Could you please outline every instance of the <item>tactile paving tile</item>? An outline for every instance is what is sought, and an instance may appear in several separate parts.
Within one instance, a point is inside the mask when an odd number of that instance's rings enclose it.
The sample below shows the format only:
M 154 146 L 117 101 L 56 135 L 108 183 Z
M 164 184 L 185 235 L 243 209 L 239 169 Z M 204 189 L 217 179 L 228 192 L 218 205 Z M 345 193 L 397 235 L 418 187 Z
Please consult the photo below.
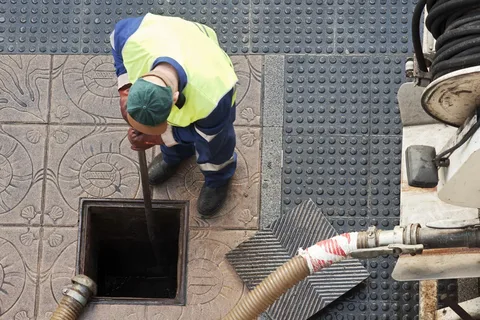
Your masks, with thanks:
M 410 26 L 414 8 L 418 0 L 329 0 L 335 5 L 335 49 L 336 53 L 347 54 L 357 53 L 364 54 L 403 54 L 410 53 L 412 50 Z
M 287 134 L 344 135 L 366 135 L 370 133 L 377 135 L 402 135 L 401 121 L 396 94 L 404 79 L 404 59 L 398 56 L 302 56 L 287 56 L 286 61 L 285 94 L 286 104 L 284 114 L 284 129 Z
M 411 17 L 416 0 L 212 0 L 103 0 L 44 0 L 40 3 L 36 0 L 0 0 L 0 52 L 11 53 L 27 53 L 76 54 L 109 53 L 109 37 L 114 25 L 119 19 L 142 15 L 148 12 L 170 16 L 177 16 L 207 24 L 218 32 L 221 46 L 230 53 L 296 53 L 329 54 L 333 53 L 386 54 L 403 54 L 411 52 L 410 30 Z
M 320 313 L 308 319 L 310 320 L 351 320 L 355 319 L 362 320 L 420 320 L 418 316 L 419 307 L 418 303 L 419 295 L 418 297 L 419 286 L 418 282 L 397 282 L 393 280 L 383 280 L 375 282 L 370 280 L 369 286 L 373 286 L 376 291 L 368 293 L 368 288 L 365 288 L 360 285 L 328 306 Z M 439 296 L 444 293 L 447 294 L 455 300 L 456 296 L 456 284 L 451 281 L 440 280 L 438 286 L 438 292 Z M 445 306 L 439 301 L 438 309 Z
M 205 24 L 211 27 L 216 31 L 221 47 L 229 53 L 236 54 L 248 53 L 250 45 L 250 0 L 157 0 L 151 11 L 153 13 L 171 16 L 179 16 L 189 20 Z
M 402 127 L 399 107 L 398 105 L 397 94 L 400 87 L 406 80 L 404 71 L 405 61 L 405 57 L 395 56 L 373 56 L 371 59 L 371 77 L 370 98 L 371 102 L 370 107 L 370 133 L 376 135 L 402 135 Z
M 371 143 L 370 148 L 371 163 L 370 170 L 370 180 L 371 184 L 370 188 L 371 216 L 377 222 L 382 220 L 382 218 L 400 218 L 400 197 L 401 175 L 402 142 L 401 137 L 379 136 L 373 136 L 370 140 Z M 377 227 L 383 228 L 388 227 L 381 224 Z
M 303 53 L 322 54 L 334 52 L 334 25 L 335 21 L 334 16 L 335 10 L 331 5 L 334 1 L 312 0 L 252 0 L 252 19 L 251 23 L 252 43 L 252 53 L 274 53 L 278 54 L 293 53 Z
M 306 200 L 289 212 L 273 222 L 267 229 L 256 233 L 254 237 L 244 242 L 227 254 L 227 259 L 247 286 L 251 290 L 277 268 L 296 255 L 299 248 L 307 248 L 319 241 L 332 238 L 337 234 L 325 217 L 319 207 L 311 200 Z M 303 320 L 313 315 L 343 294 L 362 282 L 369 275 L 359 261 L 355 259 L 350 259 L 336 264 L 308 277 L 282 295 L 266 312 L 271 319 L 276 320 L 286 319 L 293 320 Z
M 285 59 L 284 158 L 282 181 L 282 208 L 285 213 L 300 202 L 311 199 L 321 207 L 328 219 L 339 233 L 365 230 L 372 225 L 388 230 L 399 224 L 400 210 L 400 186 L 401 140 L 402 128 L 396 96 L 397 91 L 404 80 L 405 55 L 304 55 L 287 55 Z M 395 265 L 395 258 L 387 256 L 363 261 L 371 275 L 365 282 L 337 300 L 312 319 L 418 319 L 418 282 L 400 283 L 393 280 L 391 274 Z M 456 287 L 455 282 L 445 280 L 442 284 L 442 290 L 455 297 Z
M 252 18 L 251 25 L 253 53 L 294 53 L 327 54 L 335 53 L 346 54 L 358 53 L 363 54 L 403 54 L 412 52 L 410 30 L 411 18 L 416 0 L 252 0 Z
M 82 0 L 67 0 L 62 2 L 58 0 L 49 1 L 25 0 L 0 0 L 0 53 L 37 53 L 42 54 L 79 53 L 83 35 L 84 20 L 88 20 L 87 14 L 84 10 Z
M 219 41 L 222 47 L 230 53 L 248 53 L 250 45 L 249 24 L 250 5 L 249 0 L 119 0 L 42 0 L 0 0 L 0 53 L 88 54 L 110 53 L 109 36 L 113 29 L 116 22 L 124 18 L 140 16 L 149 12 L 169 16 L 177 16 L 209 25 L 217 32 Z
M 369 174 L 369 141 L 367 137 L 345 136 L 324 136 L 317 134 L 306 136 L 285 136 L 283 179 L 284 186 L 283 191 L 283 202 L 286 210 L 306 199 L 313 198 L 316 204 L 320 206 L 327 217 L 331 216 L 353 218 L 367 217 Z
M 313 134 L 319 136 L 327 134 L 347 134 L 360 135 L 369 133 L 371 72 L 371 58 L 358 56 L 287 56 L 286 61 L 285 94 L 286 102 L 284 120 L 284 129 L 287 134 Z

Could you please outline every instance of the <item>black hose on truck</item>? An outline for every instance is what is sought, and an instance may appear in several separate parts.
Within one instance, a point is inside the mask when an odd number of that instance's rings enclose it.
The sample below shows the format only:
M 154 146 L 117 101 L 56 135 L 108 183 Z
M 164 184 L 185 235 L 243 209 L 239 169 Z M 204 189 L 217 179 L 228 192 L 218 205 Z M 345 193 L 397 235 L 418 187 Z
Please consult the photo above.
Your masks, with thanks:
M 480 1 L 476 0 L 420 0 L 417 4 L 414 13 L 412 23 L 412 36 L 415 54 L 417 59 L 419 70 L 427 72 L 427 64 L 422 51 L 422 46 L 420 38 L 420 21 L 422 13 L 426 6 L 428 14 L 424 25 L 436 40 L 435 49 L 436 53 L 430 69 L 434 80 L 449 73 L 462 69 L 480 65 Z

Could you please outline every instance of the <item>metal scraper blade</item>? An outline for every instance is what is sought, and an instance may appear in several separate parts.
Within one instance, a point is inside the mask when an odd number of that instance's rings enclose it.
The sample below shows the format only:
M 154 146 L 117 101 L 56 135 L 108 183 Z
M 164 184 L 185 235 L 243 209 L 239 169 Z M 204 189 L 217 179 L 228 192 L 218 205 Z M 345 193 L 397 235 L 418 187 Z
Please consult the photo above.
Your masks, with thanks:
M 414 256 L 408 255 L 401 255 L 397 261 L 396 265 L 392 274 L 393 278 L 398 281 L 411 281 L 469 278 L 476 278 L 480 277 L 480 248 L 455 248 L 453 249 L 436 249 L 424 250 L 423 253 Z

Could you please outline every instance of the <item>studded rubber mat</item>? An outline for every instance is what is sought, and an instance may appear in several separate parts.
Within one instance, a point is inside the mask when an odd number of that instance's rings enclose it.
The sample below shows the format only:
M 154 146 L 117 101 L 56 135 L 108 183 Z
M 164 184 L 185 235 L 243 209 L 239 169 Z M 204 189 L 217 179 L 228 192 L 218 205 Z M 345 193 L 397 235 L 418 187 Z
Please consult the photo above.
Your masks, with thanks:
M 396 94 L 401 84 L 405 81 L 404 66 L 406 56 L 398 54 L 378 54 L 373 50 L 371 55 L 287 55 L 285 61 L 284 149 L 283 184 L 282 200 L 284 213 L 307 199 L 312 199 L 322 210 L 339 233 L 366 230 L 371 224 L 383 229 L 390 229 L 399 224 L 400 210 L 400 171 L 402 143 L 402 128 Z M 397 282 L 390 277 L 397 259 L 387 256 L 364 261 L 370 276 L 364 283 L 333 303 L 312 319 L 418 319 L 418 282 Z M 455 282 L 441 281 L 440 291 L 455 296 L 456 292 Z
M 250 4 L 248 0 L 120 0 L 45 0 L 41 1 L 33 0 L 0 0 L 0 53 L 93 54 L 110 52 L 109 36 L 113 29 L 116 22 L 124 18 L 140 16 L 149 12 L 169 16 L 178 16 L 206 24 L 214 28 L 218 35 L 218 39 L 222 47 L 230 53 L 245 53 L 249 51 L 250 41 L 249 26 Z
M 383 229 L 390 229 L 399 224 L 400 210 L 400 171 L 402 143 L 401 137 L 402 129 L 396 94 L 399 87 L 405 80 L 403 68 L 405 57 L 398 55 L 332 55 L 327 56 L 299 55 L 287 55 L 285 61 L 284 153 L 283 182 L 283 207 L 285 212 L 310 198 L 318 205 L 339 233 L 366 230 L 371 224 Z M 364 261 L 370 276 L 363 284 L 330 305 L 313 319 L 418 319 L 418 283 L 396 282 L 391 276 L 396 260 L 393 256 Z M 454 296 L 456 291 L 455 282 L 442 282 L 441 290 Z
M 116 22 L 122 18 L 138 16 L 150 12 L 163 15 L 177 16 L 207 24 L 217 31 L 221 45 L 230 53 L 242 53 L 285 54 L 291 53 L 326 54 L 338 53 L 343 54 L 404 54 L 411 51 L 411 43 L 409 39 L 409 22 L 413 7 L 412 0 L 228 0 L 63 0 L 0 0 L 0 53 L 47 53 L 51 54 L 110 53 L 109 36 Z

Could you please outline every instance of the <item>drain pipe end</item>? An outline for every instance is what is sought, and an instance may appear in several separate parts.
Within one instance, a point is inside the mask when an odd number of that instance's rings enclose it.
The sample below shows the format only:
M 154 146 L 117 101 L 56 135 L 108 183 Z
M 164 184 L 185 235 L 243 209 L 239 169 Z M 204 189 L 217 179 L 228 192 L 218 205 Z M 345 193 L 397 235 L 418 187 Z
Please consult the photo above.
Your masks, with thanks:
M 97 293 L 97 287 L 95 282 L 85 275 L 77 275 L 72 279 L 72 283 L 69 287 L 64 288 L 62 292 L 64 296 L 52 316 L 50 320 L 76 320 L 81 313 L 83 309 L 87 304 L 91 297 Z
M 69 287 L 63 289 L 63 293 L 65 296 L 69 296 L 75 300 L 79 303 L 84 307 L 87 305 L 88 301 L 91 297 L 91 296 L 96 295 L 97 291 L 97 287 L 95 282 L 88 277 L 84 275 L 76 275 L 72 280 L 72 285 Z

